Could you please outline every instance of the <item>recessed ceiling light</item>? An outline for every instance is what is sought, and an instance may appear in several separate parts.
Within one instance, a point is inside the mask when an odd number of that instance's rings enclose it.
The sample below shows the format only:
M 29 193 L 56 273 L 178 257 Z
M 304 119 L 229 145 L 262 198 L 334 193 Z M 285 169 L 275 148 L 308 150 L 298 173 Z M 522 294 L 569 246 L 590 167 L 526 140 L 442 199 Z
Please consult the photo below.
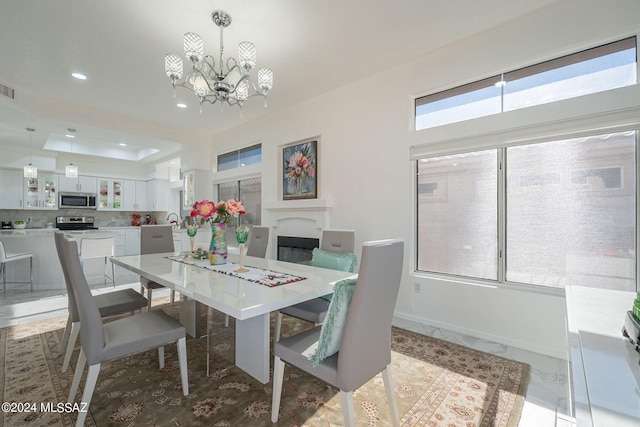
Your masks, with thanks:
M 125 143 L 119 143 L 119 145 L 123 147 L 127 146 L 127 144 Z
M 85 80 L 87 79 L 86 75 L 85 75 L 81 73 L 74 72 L 73 74 L 72 72 L 72 76 L 77 79 L 81 80 Z
M 183 103 L 180 103 L 176 104 L 178 108 L 187 108 L 187 105 Z

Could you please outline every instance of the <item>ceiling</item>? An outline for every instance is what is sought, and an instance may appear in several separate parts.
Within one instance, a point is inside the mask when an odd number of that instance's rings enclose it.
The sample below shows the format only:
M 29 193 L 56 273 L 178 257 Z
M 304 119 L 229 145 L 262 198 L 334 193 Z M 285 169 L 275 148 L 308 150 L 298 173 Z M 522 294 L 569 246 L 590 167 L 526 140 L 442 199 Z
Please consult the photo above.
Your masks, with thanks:
M 0 95 L 0 150 L 27 153 L 31 150 L 54 157 L 65 151 L 73 151 L 72 157 L 103 155 L 117 159 L 117 153 L 130 156 L 130 160 L 149 164 L 175 157 L 187 144 L 206 144 L 216 134 L 361 78 L 544 7 L 560 0 L 459 0 L 455 1 L 413 0 L 388 1 L 378 0 L 218 0 L 180 1 L 170 0 L 122 0 L 100 1 L 74 0 L 0 0 L 0 83 L 15 90 L 15 100 Z M 174 100 L 170 81 L 164 73 L 164 55 L 168 53 L 182 54 L 182 40 L 184 32 L 196 32 L 204 39 L 205 54 L 218 55 L 219 31 L 210 18 L 213 10 L 224 10 L 232 16 L 232 24 L 224 32 L 225 56 L 237 56 L 237 44 L 245 39 L 255 43 L 257 51 L 257 68 L 268 67 L 274 71 L 274 84 L 265 109 L 261 98 L 247 100 L 242 115 L 236 108 L 205 104 L 201 115 L 195 96 L 179 87 Z M 64 144 L 67 128 L 77 129 L 74 143 Z M 72 78 L 71 72 L 83 72 L 88 78 L 83 81 Z M 26 127 L 36 128 L 30 144 Z M 176 102 L 185 102 L 189 108 L 177 109 Z M 158 151 L 142 158 L 144 151 Z

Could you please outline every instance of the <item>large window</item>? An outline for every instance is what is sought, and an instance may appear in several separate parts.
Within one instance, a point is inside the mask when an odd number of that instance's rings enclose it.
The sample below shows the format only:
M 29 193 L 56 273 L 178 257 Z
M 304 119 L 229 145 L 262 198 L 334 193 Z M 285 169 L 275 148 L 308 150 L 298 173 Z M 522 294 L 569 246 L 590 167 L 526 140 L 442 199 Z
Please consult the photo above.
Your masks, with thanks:
M 251 178 L 236 181 L 231 181 L 218 184 L 218 200 L 224 200 L 235 199 L 243 202 L 247 213 L 234 219 L 228 226 L 226 235 L 229 242 L 235 242 L 235 228 L 239 225 L 261 225 L 261 177 Z
M 417 160 L 417 207 L 418 237 L 417 270 L 506 282 L 555 287 L 573 284 L 632 291 L 636 289 L 636 177 L 637 132 L 618 133 L 504 148 L 479 152 Z
M 636 84 L 637 78 L 636 37 L 629 38 L 579 52 L 447 90 L 415 99 L 415 129 L 419 130 L 517 109 L 561 100 Z

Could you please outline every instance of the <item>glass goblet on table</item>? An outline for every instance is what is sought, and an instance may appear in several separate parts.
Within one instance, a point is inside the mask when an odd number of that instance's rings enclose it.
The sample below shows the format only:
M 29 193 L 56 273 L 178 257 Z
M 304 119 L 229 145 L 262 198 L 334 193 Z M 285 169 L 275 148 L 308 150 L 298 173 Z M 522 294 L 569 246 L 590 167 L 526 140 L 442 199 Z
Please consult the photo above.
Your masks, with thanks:
M 189 237 L 190 241 L 191 253 L 194 253 L 195 237 L 197 233 L 197 230 L 198 226 L 196 225 L 187 225 L 187 234 Z
M 233 271 L 236 272 L 246 272 L 250 270 L 244 268 L 243 264 L 244 250 L 244 246 L 248 238 L 249 230 L 247 226 L 236 227 L 236 239 L 239 245 L 239 268 Z

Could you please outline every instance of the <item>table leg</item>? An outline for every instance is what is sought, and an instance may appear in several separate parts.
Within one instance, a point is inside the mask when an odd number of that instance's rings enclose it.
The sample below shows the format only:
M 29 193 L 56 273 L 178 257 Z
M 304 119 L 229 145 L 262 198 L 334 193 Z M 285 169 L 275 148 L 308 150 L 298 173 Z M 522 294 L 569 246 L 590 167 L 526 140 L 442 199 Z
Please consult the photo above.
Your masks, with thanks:
M 244 320 L 236 320 L 236 348 L 235 353 L 236 365 L 264 384 L 268 383 L 270 379 L 269 373 L 270 361 L 269 347 L 270 341 L 269 332 L 270 322 L 270 313 L 260 315 Z
M 183 295 L 180 304 L 180 323 L 185 327 L 188 334 L 196 339 L 200 338 L 200 318 L 198 315 L 200 309 L 201 303 L 198 302 Z

